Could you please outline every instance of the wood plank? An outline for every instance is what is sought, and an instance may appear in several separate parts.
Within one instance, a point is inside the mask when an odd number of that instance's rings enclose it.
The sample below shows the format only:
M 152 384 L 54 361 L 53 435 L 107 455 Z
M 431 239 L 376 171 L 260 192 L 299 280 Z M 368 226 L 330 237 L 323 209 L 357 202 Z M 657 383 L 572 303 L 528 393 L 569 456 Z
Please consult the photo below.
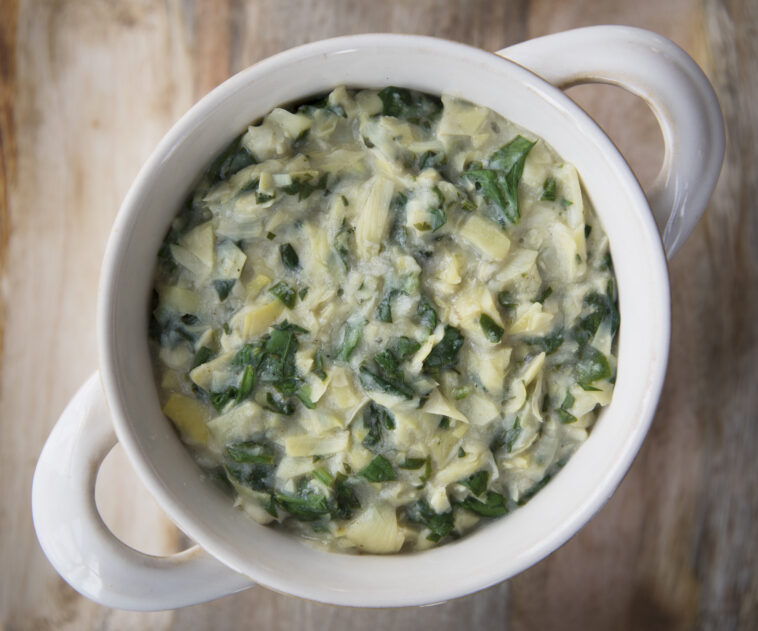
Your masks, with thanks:
M 9 188 L 10 236 L 7 253 L 8 265 L 2 278 L 6 318 L 2 363 L 2 428 L 0 472 L 5 500 L 0 518 L 2 566 L 16 571 L 4 572 L 0 581 L 2 624 L 7 628 L 81 629 L 97 626 L 114 614 L 79 597 L 54 573 L 41 552 L 33 534 L 28 500 L 35 459 L 56 417 L 79 384 L 96 366 L 94 326 L 96 287 L 105 241 L 122 196 L 154 145 L 192 100 L 190 71 L 176 27 L 178 20 L 150 2 L 113 5 L 105 2 L 69 3 L 25 3 L 20 4 L 17 25 L 17 79 L 13 97 L 17 173 Z M 156 511 L 141 505 L 139 522 L 124 514 L 122 531 L 131 532 L 131 542 L 171 548 L 177 533 Z M 132 484 L 116 484 L 111 499 L 114 506 L 135 497 Z M 140 616 L 134 624 L 147 629 L 146 617 Z M 155 621 L 169 619 L 171 614 L 159 614 Z

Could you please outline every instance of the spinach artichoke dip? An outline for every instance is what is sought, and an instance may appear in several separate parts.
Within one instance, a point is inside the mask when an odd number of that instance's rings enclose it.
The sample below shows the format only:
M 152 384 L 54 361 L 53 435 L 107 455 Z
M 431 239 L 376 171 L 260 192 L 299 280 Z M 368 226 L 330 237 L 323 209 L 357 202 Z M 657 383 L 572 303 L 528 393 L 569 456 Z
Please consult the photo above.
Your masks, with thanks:
M 456 98 L 432 96 L 395 87 L 357 91 L 339 87 L 328 95 L 291 108 L 276 108 L 242 134 L 212 164 L 172 224 L 158 257 L 150 338 L 163 411 L 206 472 L 231 488 L 237 505 L 259 523 L 276 523 L 334 551 L 380 553 L 418 550 L 457 539 L 483 520 L 501 517 L 526 502 L 546 484 L 587 437 L 601 407 L 610 403 L 615 375 L 614 341 L 619 324 L 615 283 L 606 235 L 582 192 L 577 173 L 543 141 L 491 111 Z

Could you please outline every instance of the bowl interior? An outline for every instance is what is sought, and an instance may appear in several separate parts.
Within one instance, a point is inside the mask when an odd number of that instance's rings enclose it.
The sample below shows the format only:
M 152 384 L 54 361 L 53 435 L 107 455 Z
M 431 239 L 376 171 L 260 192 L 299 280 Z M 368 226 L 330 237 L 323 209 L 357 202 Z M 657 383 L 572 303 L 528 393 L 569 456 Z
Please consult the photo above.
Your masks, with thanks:
M 318 42 L 275 56 L 231 78 L 191 109 L 165 137 L 136 180 L 122 206 L 108 246 L 101 281 L 99 325 L 100 366 L 117 433 L 141 479 L 180 528 L 223 562 L 268 587 L 311 599 L 346 605 L 406 605 L 436 602 L 474 591 L 520 572 L 555 549 L 578 530 L 614 491 L 635 455 L 651 421 L 662 384 L 667 356 L 669 329 L 668 278 L 660 241 L 645 199 L 631 171 L 606 136 L 571 100 L 529 72 L 492 54 L 450 42 L 414 36 L 367 35 Z M 540 136 L 577 167 L 585 189 L 609 237 L 619 286 L 621 320 L 617 382 L 612 403 L 602 414 L 588 440 L 552 482 L 523 507 L 454 543 L 420 553 L 394 556 L 344 555 L 321 552 L 282 532 L 257 525 L 231 506 L 231 499 L 206 480 L 160 411 L 147 344 L 148 312 L 155 256 L 171 220 L 209 160 L 250 123 L 278 105 L 321 93 L 342 84 L 354 87 L 403 86 L 437 94 L 453 94 L 487 107 Z

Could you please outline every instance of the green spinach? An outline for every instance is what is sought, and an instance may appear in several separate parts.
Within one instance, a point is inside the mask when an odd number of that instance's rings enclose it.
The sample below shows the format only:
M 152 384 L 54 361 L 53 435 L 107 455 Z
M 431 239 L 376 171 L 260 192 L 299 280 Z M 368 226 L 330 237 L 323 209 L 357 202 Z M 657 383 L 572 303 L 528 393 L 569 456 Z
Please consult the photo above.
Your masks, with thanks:
M 458 354 L 463 344 L 464 338 L 458 329 L 450 325 L 445 325 L 444 334 L 442 340 L 435 345 L 423 363 L 425 371 L 430 372 L 438 372 L 446 368 L 453 368 L 457 361 Z
M 408 89 L 391 86 L 379 91 L 378 95 L 383 105 L 382 115 L 396 117 L 429 130 L 440 116 L 442 111 L 442 102 L 439 98 Z
M 532 142 L 519 135 L 490 156 L 487 169 L 474 169 L 466 171 L 463 175 L 475 183 L 485 198 L 493 204 L 493 219 L 499 223 L 502 228 L 517 224 L 520 219 L 520 210 L 518 196 L 518 185 L 522 175 L 527 155 L 536 142 Z
M 293 309 L 296 303 L 297 297 L 295 290 L 286 283 L 281 280 L 269 289 L 269 292 L 279 299 L 288 309 Z
M 508 512 L 508 508 L 505 498 L 501 494 L 491 491 L 487 491 L 483 502 L 471 495 L 467 497 L 459 504 L 462 508 L 481 516 L 491 518 L 502 516 Z
M 291 270 L 295 270 L 299 269 L 299 258 L 294 248 L 290 243 L 280 245 L 280 255 L 282 263 L 284 266 Z
M 397 479 L 397 474 L 393 466 L 386 458 L 381 455 L 376 455 L 369 464 L 358 472 L 358 475 L 371 482 L 377 482 L 393 481 Z
M 499 343 L 504 333 L 504 329 L 500 326 L 486 313 L 482 313 L 480 316 L 480 326 L 487 340 L 492 343 Z
M 458 482 L 460 484 L 470 489 L 475 496 L 481 496 L 487 488 L 489 477 L 489 473 L 486 471 L 480 471 L 473 474 L 467 478 Z
M 435 543 L 454 532 L 454 518 L 452 510 L 444 513 L 438 513 L 430 506 L 426 500 L 420 500 L 408 508 L 406 515 L 407 519 L 412 522 L 420 523 L 430 530 L 430 534 L 426 538 Z

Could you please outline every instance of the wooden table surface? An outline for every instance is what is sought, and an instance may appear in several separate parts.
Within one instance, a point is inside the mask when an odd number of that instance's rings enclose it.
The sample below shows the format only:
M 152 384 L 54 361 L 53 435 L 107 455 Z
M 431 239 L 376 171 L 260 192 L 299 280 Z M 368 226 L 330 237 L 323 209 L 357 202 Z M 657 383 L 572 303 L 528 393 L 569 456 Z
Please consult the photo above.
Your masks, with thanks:
M 344 0 L 299 2 L 295 0 L 112 0 L 30 1 L 0 0 L 0 489 L 0 627 L 4 629 L 349 629 L 356 628 L 429 629 L 758 629 L 758 204 L 758 3 L 754 0 L 509 0 Z M 668 375 L 658 412 L 641 452 L 615 496 L 579 534 L 550 557 L 515 578 L 480 593 L 434 607 L 393 610 L 357 610 L 310 603 L 259 588 L 177 612 L 141 613 L 107 610 L 80 597 L 57 576 L 43 556 L 32 530 L 29 495 L 34 464 L 44 441 L 67 400 L 96 365 L 95 303 L 100 261 L 115 212 L 137 170 L 172 123 L 209 89 L 245 66 L 297 44 L 336 35 L 373 31 L 402 31 L 440 36 L 493 50 L 527 38 L 573 27 L 614 22 L 649 28 L 670 37 L 694 57 L 717 87 L 729 136 L 724 168 L 708 213 L 671 265 L 673 334 Z M 106 461 L 97 488 L 105 519 L 126 542 L 154 554 L 178 549 L 187 543 L 146 494 L 118 447 Z M 643 103 L 616 88 L 584 86 L 569 92 L 604 126 L 646 184 L 660 165 L 662 141 L 654 119 Z

